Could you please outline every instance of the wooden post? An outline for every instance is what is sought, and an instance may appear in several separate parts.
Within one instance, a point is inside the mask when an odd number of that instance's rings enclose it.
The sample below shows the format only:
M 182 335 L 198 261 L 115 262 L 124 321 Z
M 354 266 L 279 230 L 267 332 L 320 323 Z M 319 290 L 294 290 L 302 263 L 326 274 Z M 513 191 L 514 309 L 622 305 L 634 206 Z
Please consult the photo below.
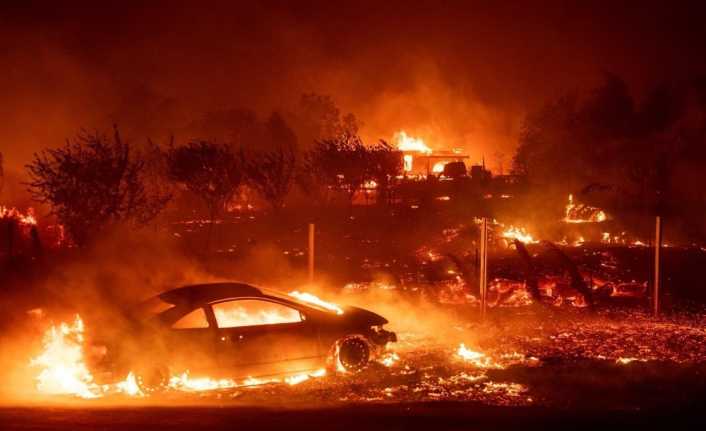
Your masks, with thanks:
M 487 218 L 483 217 L 481 227 L 480 236 L 481 234 L 480 243 L 480 256 L 479 273 L 480 277 L 479 281 L 480 291 L 480 300 L 481 318 L 484 319 L 486 314 L 487 294 L 487 241 L 488 237 L 487 232 Z
M 310 222 L 308 232 L 308 279 L 309 283 L 313 283 L 314 278 L 314 274 L 315 242 L 315 224 L 311 223 Z
M 661 276 L 660 271 L 661 261 L 662 231 L 662 222 L 660 216 L 656 216 L 655 233 L 654 271 L 653 290 L 653 312 L 656 317 L 659 313 L 659 295 Z

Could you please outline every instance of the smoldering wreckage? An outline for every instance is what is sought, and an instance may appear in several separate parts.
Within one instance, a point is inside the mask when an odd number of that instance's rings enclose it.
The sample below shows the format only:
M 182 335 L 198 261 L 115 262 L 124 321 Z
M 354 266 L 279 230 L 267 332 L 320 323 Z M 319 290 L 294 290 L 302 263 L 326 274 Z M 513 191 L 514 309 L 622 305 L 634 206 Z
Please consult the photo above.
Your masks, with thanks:
M 22 366 L 30 377 L 22 397 L 45 402 L 63 402 L 74 399 L 147 402 L 230 401 L 268 405 L 272 403 L 313 403 L 453 401 L 475 401 L 491 405 L 584 405 L 583 391 L 612 390 L 610 398 L 590 400 L 596 406 L 629 406 L 638 390 L 626 383 L 637 373 L 648 377 L 648 385 L 660 386 L 665 378 L 684 383 L 681 398 L 698 394 L 704 379 L 692 377 L 703 368 L 706 349 L 703 313 L 653 318 L 652 268 L 643 264 L 653 256 L 651 240 L 605 230 L 611 215 L 568 196 L 562 221 L 572 236 L 542 242 L 526 228 L 488 218 L 442 227 L 409 256 L 365 257 L 360 263 L 361 271 L 386 275 L 377 279 L 347 281 L 336 290 L 311 284 L 285 290 L 267 289 L 234 282 L 188 286 L 164 292 L 127 310 L 112 311 L 101 319 L 100 313 L 64 315 L 59 320 L 42 308 L 26 310 L 26 325 L 42 337 L 33 341 Z M 67 246 L 62 226 L 40 226 L 33 212 L 2 207 L 0 214 L 12 236 L 10 255 L 35 249 Z M 464 156 L 450 151 L 435 158 L 424 142 L 407 137 L 400 142 L 409 182 L 427 181 L 433 175 L 441 186 L 459 180 L 453 170 L 431 164 L 439 159 L 454 165 Z M 175 223 L 175 234 L 186 236 L 202 230 L 207 223 Z M 703 247 L 664 244 L 672 253 L 704 253 Z M 575 386 L 569 394 L 551 382 L 557 374 Z M 230 222 L 256 218 L 248 207 Z M 582 381 L 580 373 L 596 374 L 600 383 Z M 483 199 L 511 200 L 513 196 L 501 192 Z M 478 251 L 480 233 L 486 232 L 485 251 Z M 442 194 L 434 200 L 441 206 L 454 198 Z M 283 252 L 289 256 L 304 257 L 301 248 Z M 490 271 L 481 263 L 490 259 Z

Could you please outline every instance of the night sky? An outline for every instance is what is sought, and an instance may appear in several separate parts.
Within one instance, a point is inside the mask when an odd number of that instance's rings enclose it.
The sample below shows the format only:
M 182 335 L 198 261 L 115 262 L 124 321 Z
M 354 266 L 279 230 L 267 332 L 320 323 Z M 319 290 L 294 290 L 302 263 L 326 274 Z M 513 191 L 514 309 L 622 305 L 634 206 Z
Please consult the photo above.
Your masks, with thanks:
M 0 7 L 0 148 L 10 169 L 22 166 L 37 149 L 60 145 L 81 127 L 104 128 L 116 121 L 132 139 L 164 136 L 212 110 L 249 107 L 263 116 L 274 110 L 290 110 L 304 91 L 332 95 L 344 112 L 354 112 L 363 123 L 362 134 L 365 139 L 389 138 L 399 129 L 424 137 L 434 147 L 463 147 L 476 159 L 484 155 L 491 161 L 499 151 L 511 158 L 524 114 L 567 91 L 581 91 L 591 87 L 607 73 L 622 75 L 637 97 L 652 84 L 665 80 L 684 80 L 706 72 L 706 20 L 698 2 L 593 1 L 447 2 L 424 2 L 287 2 L 129 2 L 107 6 L 99 2 L 60 2 L 4 1 Z

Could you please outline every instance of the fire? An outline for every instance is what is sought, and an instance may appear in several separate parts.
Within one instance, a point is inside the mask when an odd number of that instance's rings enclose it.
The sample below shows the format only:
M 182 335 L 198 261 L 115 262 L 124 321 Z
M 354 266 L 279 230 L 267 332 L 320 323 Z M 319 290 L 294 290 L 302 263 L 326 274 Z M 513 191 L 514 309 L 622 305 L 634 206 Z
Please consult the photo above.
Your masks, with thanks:
M 396 134 L 398 145 L 398 149 L 405 152 L 416 152 L 426 154 L 432 154 L 432 149 L 427 146 L 424 141 L 420 138 L 414 138 L 410 136 L 409 137 L 405 131 L 401 131 Z
M 145 395 L 140 388 L 138 384 L 137 379 L 134 373 L 130 372 L 125 380 L 116 384 L 117 390 L 129 396 L 140 397 Z
M 13 219 L 18 221 L 21 225 L 30 226 L 37 226 L 37 221 L 34 212 L 34 208 L 28 208 L 26 213 L 24 214 L 16 208 L 10 208 L 0 205 L 0 219 Z
M 432 169 L 432 172 L 435 173 L 442 173 L 446 164 L 446 162 L 439 162 L 435 163 Z
M 48 394 L 70 394 L 85 398 L 96 398 L 101 396 L 101 388 L 96 383 L 84 360 L 83 344 L 84 340 L 84 324 L 78 314 L 72 324 L 62 323 L 58 326 L 53 326 L 45 333 L 43 343 L 44 350 L 41 355 L 31 360 L 30 365 L 43 368 L 37 378 L 37 388 L 40 392 Z
M 569 193 L 568 202 L 565 208 L 565 216 L 563 221 L 567 223 L 599 223 L 607 220 L 607 214 L 601 209 L 582 204 L 576 204 L 573 199 L 573 195 Z
M 237 386 L 236 382 L 231 379 L 214 379 L 207 377 L 203 377 L 193 378 L 189 376 L 189 372 L 185 370 L 182 374 L 173 376 L 169 380 L 168 387 L 172 389 L 189 392 L 192 391 L 204 391 L 233 388 Z
M 345 312 L 336 304 L 324 301 L 312 294 L 307 292 L 291 291 L 289 295 L 303 302 L 309 303 L 323 308 L 334 312 L 339 315 L 341 315 Z
M 84 323 L 78 314 L 72 323 L 63 323 L 51 327 L 44 335 L 42 353 L 30 361 L 30 367 L 42 368 L 37 377 L 36 389 L 41 393 L 52 395 L 71 395 L 89 399 L 99 398 L 111 393 L 119 393 L 132 397 L 141 397 L 146 396 L 139 384 L 138 378 L 133 372 L 129 372 L 125 380 L 113 384 L 97 385 L 85 361 L 84 342 Z M 326 376 L 326 370 L 321 368 L 314 371 L 297 373 L 283 378 L 261 378 L 249 377 L 241 382 L 226 378 L 218 379 L 207 377 L 191 377 L 188 370 L 170 377 L 167 385 L 168 389 L 187 392 L 197 392 L 276 383 L 281 384 L 296 385 L 310 379 Z
M 380 358 L 380 362 L 385 366 L 388 367 L 392 367 L 395 363 L 399 361 L 400 358 L 398 354 L 394 352 L 387 352 Z
M 509 226 L 506 230 L 502 232 L 501 236 L 506 239 L 516 239 L 524 243 L 537 243 L 538 241 L 534 239 L 532 235 L 527 232 L 525 228 L 518 228 L 513 226 Z
M 403 159 L 404 165 L 403 163 L 403 168 L 405 172 L 409 172 L 412 171 L 413 165 L 413 156 L 409 154 L 405 154 L 404 156 L 403 154 Z
M 479 368 L 503 368 L 502 366 L 494 362 L 492 358 L 480 352 L 474 351 L 467 348 L 464 343 L 461 343 L 456 351 L 456 355 L 462 359 L 466 362 L 470 362 L 475 366 Z

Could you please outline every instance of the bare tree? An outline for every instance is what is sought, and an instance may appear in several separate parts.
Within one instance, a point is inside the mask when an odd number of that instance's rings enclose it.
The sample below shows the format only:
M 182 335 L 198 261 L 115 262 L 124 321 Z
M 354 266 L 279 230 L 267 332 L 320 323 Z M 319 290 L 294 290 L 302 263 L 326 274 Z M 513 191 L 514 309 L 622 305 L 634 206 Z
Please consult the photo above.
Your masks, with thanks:
M 247 152 L 241 152 L 243 169 L 247 182 L 268 202 L 277 213 L 283 207 L 285 199 L 295 178 L 296 166 L 296 137 L 279 114 L 274 113 L 266 124 L 267 135 L 272 149 L 263 151 Z
M 367 169 L 368 155 L 366 148 L 358 136 L 351 136 L 320 141 L 307 153 L 298 180 L 304 191 L 310 194 L 324 194 L 333 189 L 341 191 L 346 194 L 349 204 L 352 204 L 353 197 L 361 188 L 370 174 Z
M 209 241 L 212 231 L 212 227 L 216 218 L 224 209 L 226 204 L 232 199 L 242 180 L 241 168 L 236 156 L 229 146 L 207 141 L 195 141 L 181 146 L 171 146 L 166 153 L 166 159 L 168 175 L 174 181 L 182 185 L 188 190 L 204 201 L 208 209 L 210 220 Z
M 144 161 L 131 155 L 130 145 L 122 140 L 116 126 L 111 140 L 106 134 L 81 131 L 75 139 L 68 140 L 64 147 L 46 150 L 35 154 L 32 163 L 26 165 L 30 178 L 28 188 L 34 199 L 51 206 L 52 212 L 67 229 L 75 243 L 80 246 L 87 244 L 92 238 L 110 224 L 125 221 L 146 224 L 155 217 L 168 201 L 168 196 L 154 195 L 147 192 L 143 183 Z

